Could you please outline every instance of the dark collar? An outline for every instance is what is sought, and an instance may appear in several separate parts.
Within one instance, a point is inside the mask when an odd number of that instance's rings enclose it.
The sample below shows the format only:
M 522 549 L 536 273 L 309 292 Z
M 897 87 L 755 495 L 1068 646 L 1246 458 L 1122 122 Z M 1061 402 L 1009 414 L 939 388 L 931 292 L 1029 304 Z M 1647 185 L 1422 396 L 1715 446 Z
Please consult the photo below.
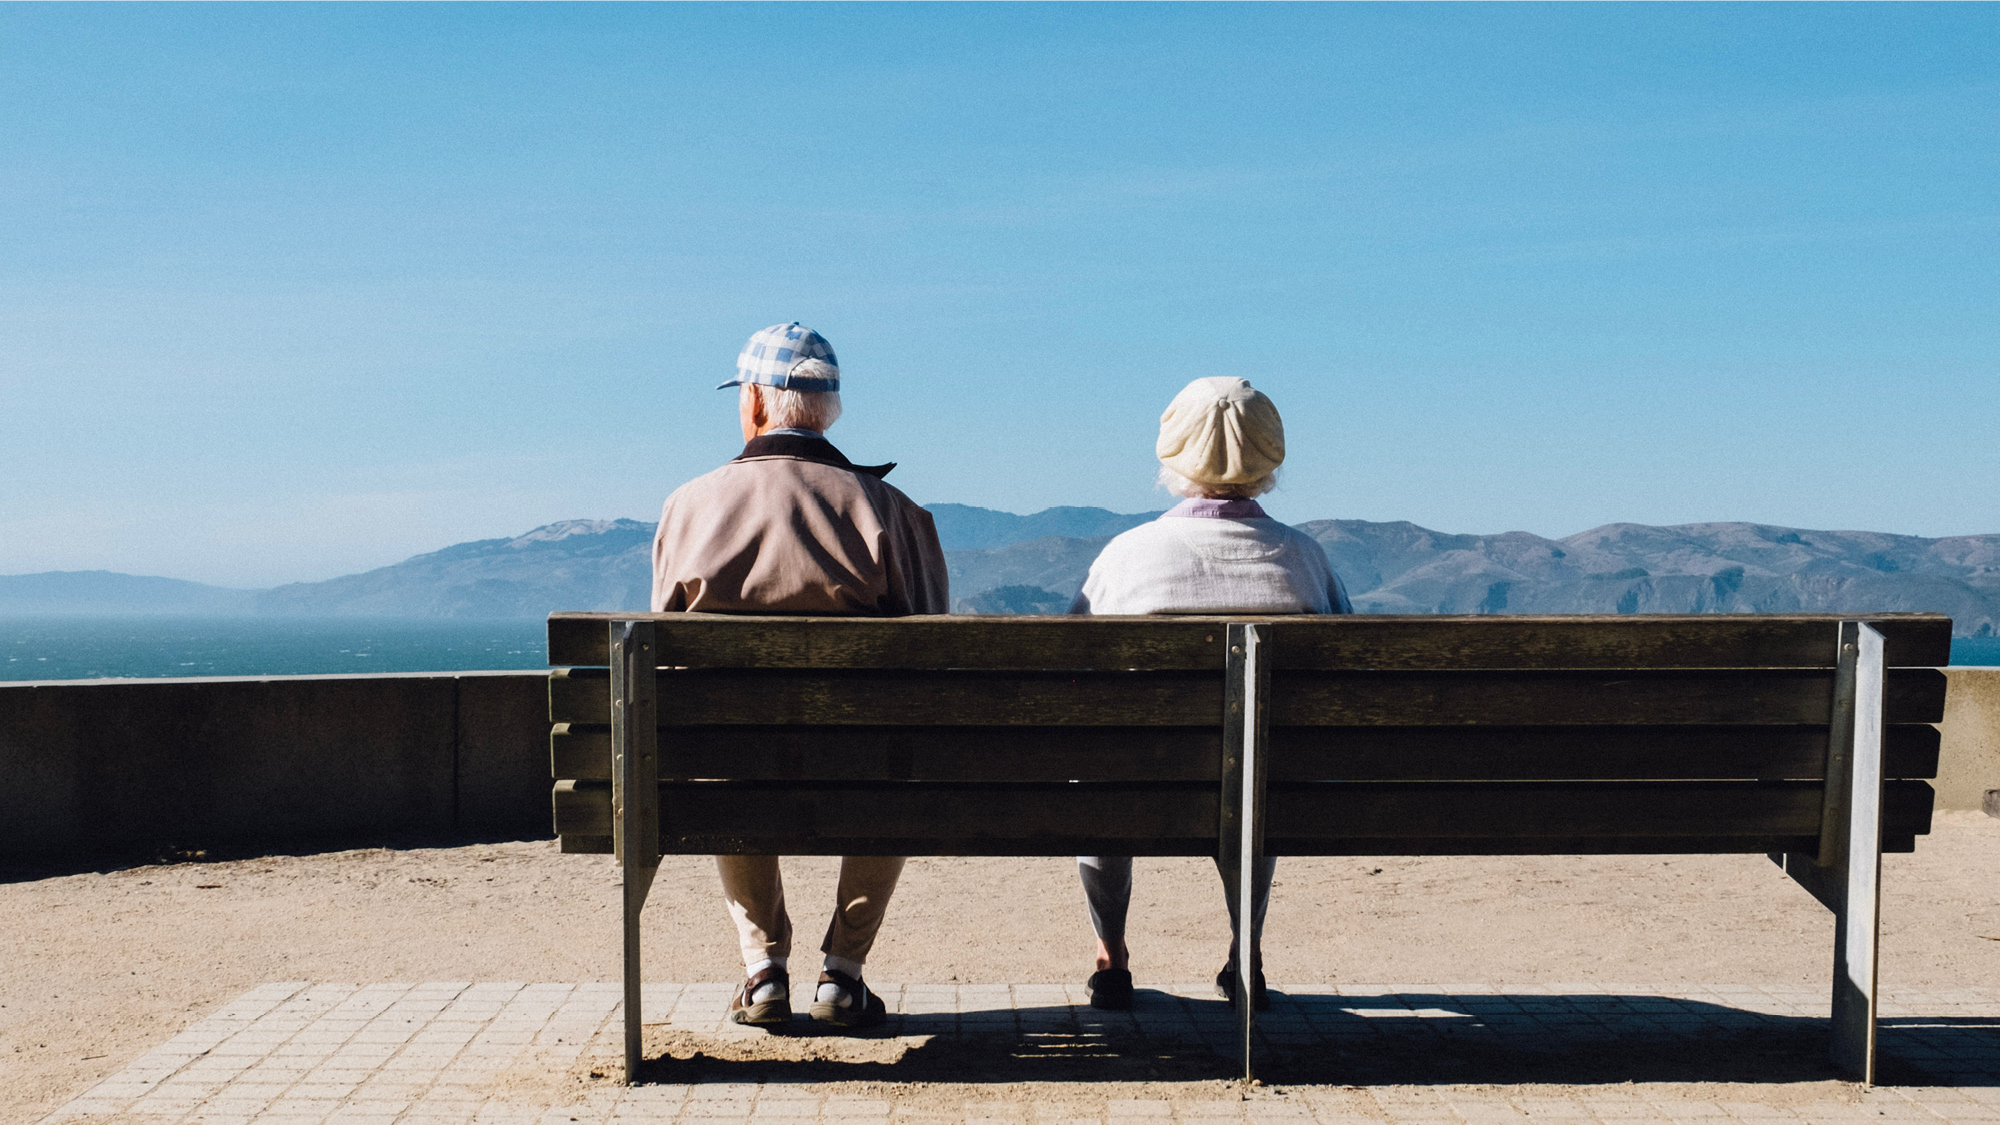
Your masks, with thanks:
M 897 466 L 895 462 L 873 466 L 854 465 L 830 442 L 822 438 L 810 438 L 793 435 L 772 435 L 766 434 L 751 439 L 736 460 L 764 457 L 784 457 L 831 465 L 881 479 Z

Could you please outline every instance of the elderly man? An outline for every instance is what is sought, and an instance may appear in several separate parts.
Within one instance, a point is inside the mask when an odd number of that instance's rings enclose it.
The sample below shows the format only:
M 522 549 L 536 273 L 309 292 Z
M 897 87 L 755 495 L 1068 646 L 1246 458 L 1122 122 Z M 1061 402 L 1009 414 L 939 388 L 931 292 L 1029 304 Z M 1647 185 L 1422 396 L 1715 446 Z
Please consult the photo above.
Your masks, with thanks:
M 816 332 L 795 322 L 758 331 L 738 356 L 736 377 L 720 385 L 739 387 L 739 415 L 746 446 L 735 460 L 682 486 L 666 500 L 654 542 L 652 610 L 667 611 L 883 616 L 948 612 L 949 601 L 944 556 L 930 514 L 882 479 L 895 465 L 854 466 L 823 435 L 841 414 L 839 369 L 831 346 Z M 834 913 L 822 947 L 824 959 L 811 1017 L 838 1027 L 862 1027 L 885 1020 L 885 1005 L 862 981 L 863 967 L 904 864 L 902 856 L 842 858 Z M 729 1020 L 746 1024 L 774 1024 L 791 1019 L 788 965 L 792 934 L 777 856 L 718 856 L 724 897 L 739 934 L 746 978 L 732 998 Z

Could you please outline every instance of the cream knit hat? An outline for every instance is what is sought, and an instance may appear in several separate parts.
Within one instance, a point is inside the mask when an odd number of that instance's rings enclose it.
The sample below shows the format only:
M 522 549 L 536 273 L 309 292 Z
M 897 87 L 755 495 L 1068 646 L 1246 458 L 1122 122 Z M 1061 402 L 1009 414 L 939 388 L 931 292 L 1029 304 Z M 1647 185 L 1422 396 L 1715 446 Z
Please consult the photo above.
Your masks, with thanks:
M 1248 484 L 1265 478 L 1284 461 L 1285 449 L 1282 420 L 1273 402 L 1240 377 L 1208 377 L 1192 381 L 1176 396 L 1162 416 L 1155 454 L 1167 468 L 1198 484 Z

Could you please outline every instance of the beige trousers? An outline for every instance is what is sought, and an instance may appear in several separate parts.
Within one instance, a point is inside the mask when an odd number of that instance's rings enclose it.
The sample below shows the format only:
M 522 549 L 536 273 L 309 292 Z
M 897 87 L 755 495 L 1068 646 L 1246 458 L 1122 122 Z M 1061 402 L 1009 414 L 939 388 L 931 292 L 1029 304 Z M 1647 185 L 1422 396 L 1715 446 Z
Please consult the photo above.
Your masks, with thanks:
M 717 856 L 717 862 L 728 910 L 737 927 L 745 966 L 770 958 L 790 956 L 793 929 L 786 907 L 778 856 Z M 832 917 L 821 951 L 858 963 L 865 963 L 905 863 L 905 857 L 843 856 Z

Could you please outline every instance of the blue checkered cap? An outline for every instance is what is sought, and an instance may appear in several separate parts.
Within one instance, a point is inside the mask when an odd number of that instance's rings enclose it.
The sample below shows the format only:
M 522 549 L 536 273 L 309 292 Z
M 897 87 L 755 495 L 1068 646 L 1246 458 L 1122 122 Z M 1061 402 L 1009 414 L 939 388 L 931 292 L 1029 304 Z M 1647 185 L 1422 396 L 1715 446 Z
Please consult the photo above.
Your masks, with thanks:
M 812 392 L 837 392 L 839 388 L 839 370 L 834 352 L 827 340 L 817 332 L 796 322 L 768 327 L 752 335 L 737 359 L 737 376 L 720 385 L 718 389 L 752 383 L 784 389 Z

